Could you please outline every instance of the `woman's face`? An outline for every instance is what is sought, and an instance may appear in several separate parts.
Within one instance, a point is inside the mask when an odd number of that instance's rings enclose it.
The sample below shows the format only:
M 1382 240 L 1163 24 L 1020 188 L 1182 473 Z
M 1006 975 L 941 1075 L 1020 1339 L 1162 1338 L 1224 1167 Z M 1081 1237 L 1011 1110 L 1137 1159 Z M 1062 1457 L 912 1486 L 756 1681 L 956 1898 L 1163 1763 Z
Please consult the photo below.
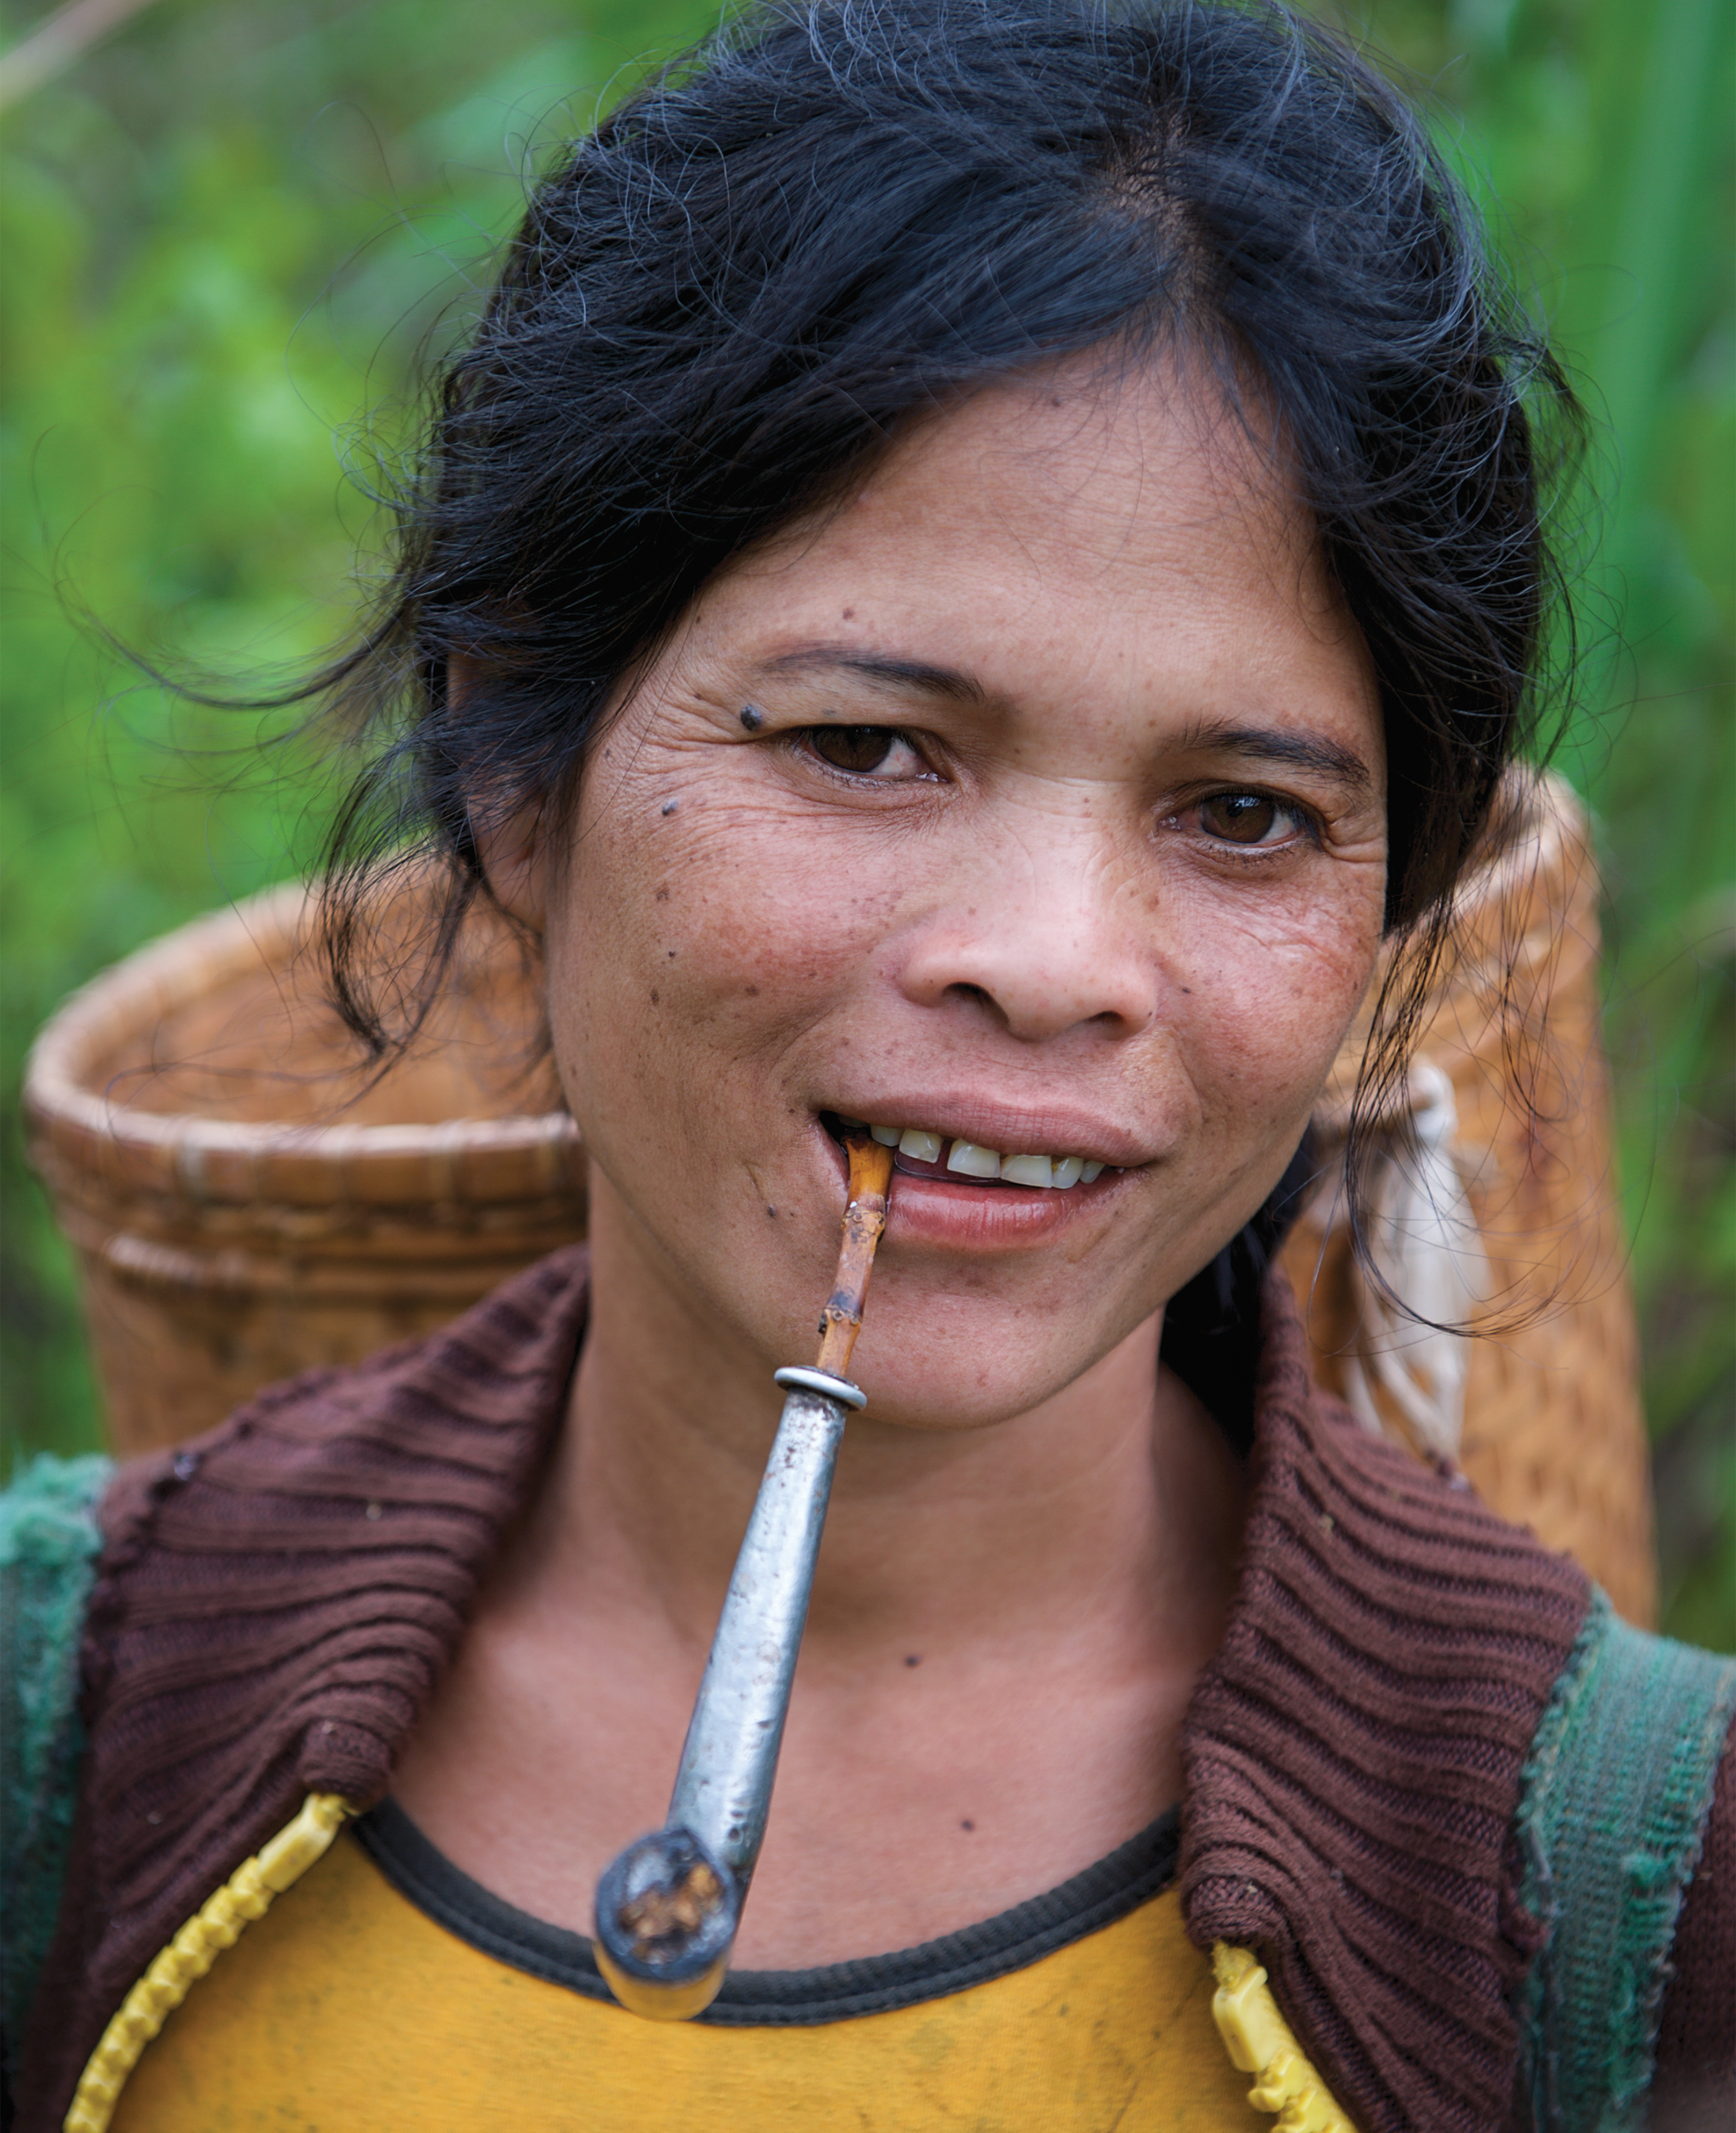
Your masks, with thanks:
M 1270 462 L 1213 403 L 1162 369 L 1102 387 L 1080 370 L 990 389 L 913 429 L 838 505 L 734 564 L 708 586 L 594 747 L 563 848 L 541 864 L 555 1052 L 589 1152 L 609 1288 L 628 1286 L 678 1341 L 693 1328 L 764 1366 L 810 1360 L 844 1201 L 839 1117 L 905 1131 L 888 1223 L 855 1365 L 880 1420 L 969 1426 L 1021 1412 L 1071 1382 L 1148 1317 L 1249 1219 L 1281 1175 L 1372 972 L 1385 893 L 1385 758 L 1370 661 Z

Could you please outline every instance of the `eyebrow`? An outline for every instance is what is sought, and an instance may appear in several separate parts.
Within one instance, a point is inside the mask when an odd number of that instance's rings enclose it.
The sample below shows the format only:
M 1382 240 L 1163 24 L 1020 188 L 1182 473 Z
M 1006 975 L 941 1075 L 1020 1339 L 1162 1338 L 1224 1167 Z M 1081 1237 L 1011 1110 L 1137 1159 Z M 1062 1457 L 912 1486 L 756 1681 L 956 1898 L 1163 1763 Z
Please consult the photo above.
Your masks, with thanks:
M 964 671 L 926 662 L 873 654 L 846 646 L 821 644 L 802 648 L 767 662 L 762 671 L 773 674 L 816 670 L 849 673 L 875 683 L 971 703 L 981 703 L 987 694 L 981 683 Z
M 1203 722 L 1189 728 L 1177 744 L 1183 751 L 1229 754 L 1316 771 L 1358 789 L 1367 790 L 1374 782 L 1368 764 L 1355 751 L 1321 734 L 1291 729 L 1232 725 L 1227 722 Z

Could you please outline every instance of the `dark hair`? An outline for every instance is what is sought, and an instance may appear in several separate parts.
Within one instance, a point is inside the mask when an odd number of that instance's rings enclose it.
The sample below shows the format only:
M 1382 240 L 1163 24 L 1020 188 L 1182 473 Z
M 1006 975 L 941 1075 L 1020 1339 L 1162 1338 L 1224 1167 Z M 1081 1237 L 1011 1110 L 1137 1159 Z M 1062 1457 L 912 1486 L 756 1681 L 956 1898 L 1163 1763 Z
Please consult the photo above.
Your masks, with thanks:
M 1577 412 L 1556 366 L 1492 277 L 1475 214 L 1399 94 L 1339 40 L 1275 5 L 1200 6 L 1185 0 L 772 0 L 637 89 L 539 184 L 473 334 L 443 367 L 421 458 L 397 498 L 396 566 L 359 646 L 322 677 L 368 757 L 334 830 L 325 885 L 325 951 L 343 1012 L 379 1053 L 400 1041 L 434 995 L 464 909 L 483 888 L 474 831 L 489 816 L 564 806 L 610 694 L 725 560 L 818 503 L 905 421 L 975 384 L 1094 349 L 1132 360 L 1168 344 L 1208 359 L 1233 405 L 1252 382 L 1277 424 L 1330 566 L 1370 648 L 1383 697 L 1390 772 L 1388 927 L 1425 943 L 1387 999 L 1369 1074 L 1397 1076 L 1450 889 L 1483 830 L 1503 769 L 1538 720 L 1540 637 L 1554 578 L 1541 530 L 1539 438 L 1573 428 Z M 367 911 L 383 879 L 434 854 L 445 869 L 444 917 L 407 1018 L 387 1026 L 368 980 Z M 453 657 L 469 662 L 461 702 L 448 686 Z

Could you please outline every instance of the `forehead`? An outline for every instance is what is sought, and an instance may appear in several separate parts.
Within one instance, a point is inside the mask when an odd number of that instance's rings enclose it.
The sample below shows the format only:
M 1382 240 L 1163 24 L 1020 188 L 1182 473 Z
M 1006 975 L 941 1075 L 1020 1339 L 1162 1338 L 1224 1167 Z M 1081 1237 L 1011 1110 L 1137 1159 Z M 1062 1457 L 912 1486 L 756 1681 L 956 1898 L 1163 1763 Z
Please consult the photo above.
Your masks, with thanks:
M 1149 677 L 1184 666 L 1194 681 L 1327 658 L 1367 657 L 1323 568 L 1311 521 L 1295 500 L 1283 453 L 1229 408 L 1211 385 L 1165 363 L 1106 377 L 1099 364 L 991 386 L 914 424 L 825 510 L 787 528 L 720 575 L 700 604 L 708 621 L 748 635 L 765 657 L 777 656 L 770 640 L 892 639 L 902 655 L 955 666 L 964 654 L 993 694 L 1023 694 L 1035 668 L 1094 685 L 1118 668 Z

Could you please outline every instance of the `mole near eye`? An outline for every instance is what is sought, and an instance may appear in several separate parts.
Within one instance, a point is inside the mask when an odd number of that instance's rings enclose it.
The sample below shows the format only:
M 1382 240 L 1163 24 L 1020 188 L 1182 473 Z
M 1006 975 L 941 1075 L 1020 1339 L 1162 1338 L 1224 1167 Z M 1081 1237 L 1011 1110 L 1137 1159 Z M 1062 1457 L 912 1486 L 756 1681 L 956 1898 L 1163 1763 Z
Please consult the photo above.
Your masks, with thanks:
M 1271 798 L 1249 792 L 1214 795 L 1200 804 L 1200 824 L 1208 835 L 1222 840 L 1245 845 L 1256 845 L 1267 840 L 1287 811 Z
M 743 706 L 740 715 L 740 723 L 747 731 L 754 732 L 762 729 L 765 723 L 765 715 L 752 705 Z

